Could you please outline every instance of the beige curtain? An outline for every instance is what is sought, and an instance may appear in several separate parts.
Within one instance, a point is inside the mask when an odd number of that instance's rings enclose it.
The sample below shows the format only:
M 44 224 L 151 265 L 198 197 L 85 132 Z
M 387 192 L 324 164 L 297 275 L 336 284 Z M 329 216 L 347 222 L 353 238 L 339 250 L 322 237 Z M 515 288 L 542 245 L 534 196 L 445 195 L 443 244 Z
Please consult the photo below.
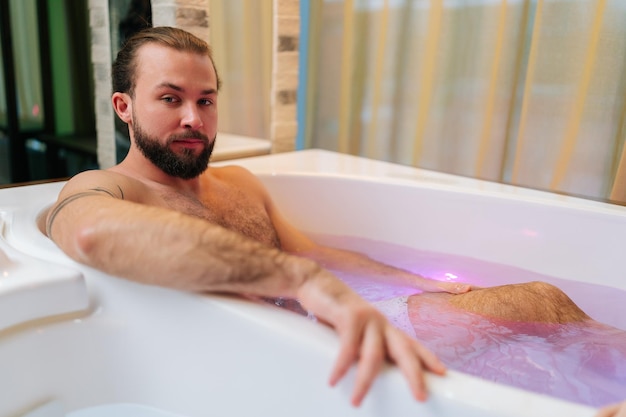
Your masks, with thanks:
M 210 0 L 210 42 L 213 48 L 215 62 L 223 85 L 219 95 L 219 131 L 260 138 L 270 138 L 270 91 L 272 64 L 272 2 L 264 0 Z
M 626 111 L 626 0 L 356 0 L 334 1 L 312 0 L 309 51 L 306 146 L 323 148 L 440 171 L 594 198 L 626 201 L 626 157 L 622 157 Z

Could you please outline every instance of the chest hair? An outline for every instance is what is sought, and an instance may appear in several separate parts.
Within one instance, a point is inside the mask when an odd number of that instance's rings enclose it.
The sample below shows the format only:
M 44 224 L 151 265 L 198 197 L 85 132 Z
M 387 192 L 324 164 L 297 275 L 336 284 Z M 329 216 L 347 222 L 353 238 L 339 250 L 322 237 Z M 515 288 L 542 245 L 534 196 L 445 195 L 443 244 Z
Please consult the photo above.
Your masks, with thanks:
M 255 200 L 245 193 L 233 187 L 220 189 L 218 193 L 206 194 L 199 199 L 194 196 L 184 195 L 178 192 L 166 191 L 161 192 L 160 196 L 165 206 L 174 210 L 203 219 L 253 239 L 270 246 L 280 248 L 280 241 L 262 202 Z

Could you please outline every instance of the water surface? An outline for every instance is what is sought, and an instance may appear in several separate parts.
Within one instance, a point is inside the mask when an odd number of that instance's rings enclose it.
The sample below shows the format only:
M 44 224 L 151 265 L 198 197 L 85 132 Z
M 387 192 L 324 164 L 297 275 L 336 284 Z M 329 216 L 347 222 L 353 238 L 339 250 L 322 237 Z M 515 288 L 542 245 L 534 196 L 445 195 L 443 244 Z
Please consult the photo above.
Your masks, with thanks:
M 337 272 L 338 276 L 365 298 L 376 305 L 395 325 L 417 339 L 432 350 L 452 369 L 501 383 L 591 406 L 599 406 L 623 400 L 626 393 L 626 314 L 622 314 L 626 303 L 626 292 L 609 287 L 554 278 L 519 268 L 463 257 L 417 250 L 396 245 L 351 237 L 315 236 L 315 240 L 326 245 L 358 251 L 382 262 L 438 280 L 465 282 L 484 287 L 534 281 L 548 282 L 560 288 L 594 320 L 578 323 L 556 324 L 513 322 L 489 318 L 450 307 L 443 299 L 423 294 L 414 288 L 404 286 L 382 285 L 379 281 Z

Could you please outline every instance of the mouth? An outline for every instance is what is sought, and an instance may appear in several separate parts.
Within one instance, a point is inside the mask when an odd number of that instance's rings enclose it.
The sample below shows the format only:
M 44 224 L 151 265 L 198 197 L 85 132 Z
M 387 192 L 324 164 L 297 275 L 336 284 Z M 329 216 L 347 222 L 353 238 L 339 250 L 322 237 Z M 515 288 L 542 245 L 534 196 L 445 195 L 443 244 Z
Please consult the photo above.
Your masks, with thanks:
M 206 146 L 205 141 L 201 139 L 187 138 L 183 139 L 179 139 L 172 142 L 173 145 L 175 145 L 186 148 L 193 148 L 202 147 Z

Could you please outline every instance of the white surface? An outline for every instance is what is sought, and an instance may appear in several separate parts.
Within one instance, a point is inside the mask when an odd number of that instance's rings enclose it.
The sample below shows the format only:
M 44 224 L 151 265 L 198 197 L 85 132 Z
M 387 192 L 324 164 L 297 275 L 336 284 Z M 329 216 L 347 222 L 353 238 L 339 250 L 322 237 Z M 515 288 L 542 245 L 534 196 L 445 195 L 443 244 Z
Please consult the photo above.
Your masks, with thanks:
M 38 406 L 34 409 L 30 410 L 21 416 L 19 417 L 66 417 L 65 409 L 62 404 L 58 401 L 51 401 L 44 404 Z
M 422 405 L 411 399 L 401 374 L 393 367 L 386 369 L 359 410 L 349 405 L 353 374 L 334 389 L 326 385 L 337 351 L 337 339 L 330 329 L 285 311 L 232 298 L 190 294 L 132 283 L 102 274 L 74 263 L 35 229 L 36 214 L 53 201 L 62 183 L 0 190 L 0 210 L 10 214 L 11 228 L 5 237 L 12 250 L 79 270 L 84 274 L 91 299 L 90 312 L 79 318 L 38 323 L 0 334 L 0 417 L 18 415 L 52 399 L 63 403 L 68 412 L 105 404 L 134 403 L 185 416 L 225 415 L 318 416 L 548 416 L 591 417 L 595 412 L 589 408 L 452 372 L 445 378 L 429 376 L 430 400 Z M 306 151 L 234 160 L 258 173 L 287 217 L 304 231 L 365 237 L 408 246 L 512 264 L 555 276 L 626 288 L 621 273 L 608 273 L 622 270 L 621 241 L 626 234 L 625 208 L 365 160 L 322 151 Z
M 182 417 L 161 410 L 134 404 L 114 404 L 112 405 L 108 405 L 92 407 L 76 411 L 68 414 L 67 417 Z
M 217 136 L 215 147 L 212 154 L 211 161 L 219 161 L 263 155 L 270 153 L 271 145 L 270 141 L 266 139 L 256 138 L 238 135 L 223 133 L 219 132 Z
M 16 253 L 5 241 L 6 234 L 10 232 L 10 216 L 0 210 L 0 332 L 13 326 L 33 320 L 86 310 L 89 304 L 88 296 L 84 279 L 79 271 L 49 262 L 42 261 L 24 254 Z

